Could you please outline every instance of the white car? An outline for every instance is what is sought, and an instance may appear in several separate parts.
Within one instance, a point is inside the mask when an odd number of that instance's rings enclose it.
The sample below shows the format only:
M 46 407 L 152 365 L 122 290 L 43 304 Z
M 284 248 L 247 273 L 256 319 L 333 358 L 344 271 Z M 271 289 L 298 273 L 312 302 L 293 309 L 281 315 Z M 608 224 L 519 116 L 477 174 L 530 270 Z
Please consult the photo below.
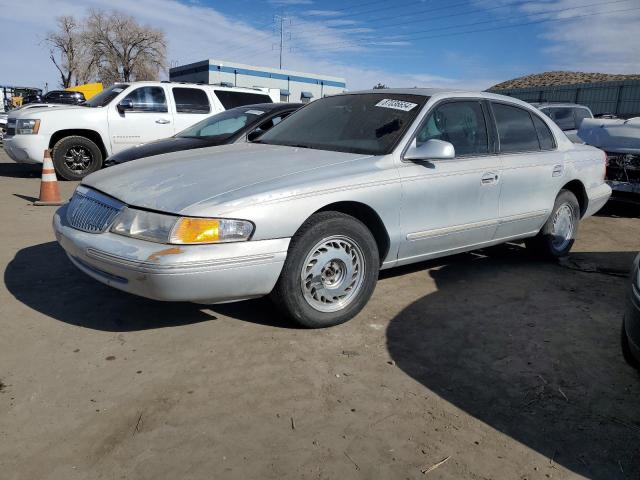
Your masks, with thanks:
M 80 106 L 63 105 L 56 108 L 34 108 L 14 111 L 9 114 L 4 144 L 5 151 L 14 161 L 22 163 L 42 163 L 44 150 L 51 149 L 54 166 L 58 175 L 66 180 L 78 180 L 101 168 L 104 159 L 129 147 L 159 139 L 169 137 L 208 116 L 237 106 L 280 101 L 278 92 L 255 89 L 169 82 L 135 82 L 116 84 L 98 94 Z
M 556 258 L 568 254 L 575 240 L 580 220 L 597 212 L 610 197 L 611 189 L 604 181 L 605 153 L 588 145 L 573 144 L 549 118 L 522 101 L 488 93 L 422 89 L 382 89 L 324 97 L 308 104 L 265 132 L 256 141 L 157 155 L 108 168 L 84 178 L 70 202 L 58 210 L 53 221 L 57 239 L 77 267 L 99 281 L 125 291 L 158 300 L 206 303 L 228 302 L 269 294 L 290 318 L 306 327 L 323 327 L 347 321 L 362 309 L 374 290 L 379 270 L 517 240 L 547 257 Z
M 583 143 L 577 133 L 583 120 L 593 118 L 593 114 L 588 107 L 581 105 L 569 103 L 531 103 L 537 108 L 554 121 L 573 143 Z

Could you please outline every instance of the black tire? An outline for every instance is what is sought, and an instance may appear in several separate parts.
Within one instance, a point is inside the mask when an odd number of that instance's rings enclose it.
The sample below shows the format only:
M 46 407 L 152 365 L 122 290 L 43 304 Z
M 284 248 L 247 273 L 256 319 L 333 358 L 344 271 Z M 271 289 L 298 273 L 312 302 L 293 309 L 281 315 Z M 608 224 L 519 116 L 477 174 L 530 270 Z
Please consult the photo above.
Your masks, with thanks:
M 288 317 L 301 326 L 308 328 L 323 328 L 340 324 L 349 320 L 359 313 L 369 300 L 374 290 L 378 277 L 380 259 L 376 242 L 370 230 L 361 222 L 355 218 L 339 212 L 320 212 L 310 217 L 300 228 L 291 241 L 285 263 L 277 284 L 271 294 L 272 300 Z M 319 296 L 315 304 L 321 303 L 326 299 L 317 291 L 332 292 L 326 288 L 325 279 L 326 271 L 335 276 L 334 258 L 322 268 L 322 275 L 313 277 L 309 274 L 309 282 L 304 282 L 302 278 L 303 269 L 313 264 L 313 256 L 310 263 L 304 264 L 313 253 L 322 250 L 323 246 L 318 246 L 325 241 L 338 245 L 337 251 L 349 256 L 352 260 L 352 265 L 361 265 L 361 276 L 352 275 L 351 278 L 358 278 L 357 284 L 340 301 L 340 297 L 327 298 L 326 308 L 340 308 L 335 311 L 322 311 L 312 305 L 314 295 Z M 336 256 L 338 278 L 343 278 L 346 283 L 338 282 L 338 286 L 346 285 L 350 281 L 345 264 L 341 267 Z M 324 259 L 316 260 L 318 266 L 333 255 L 327 252 Z M 356 262 L 353 258 L 360 258 L 360 263 Z M 347 302 L 344 306 L 340 307 L 340 302 Z
M 535 237 L 525 240 L 526 247 L 537 255 L 550 259 L 556 259 L 568 255 L 573 245 L 577 235 L 580 217 L 580 206 L 575 195 L 570 190 L 561 190 L 557 197 L 552 211 L 548 219 L 539 232 Z M 570 210 L 570 214 L 573 224 L 572 231 L 569 239 L 565 241 L 554 235 L 554 221 L 562 208 L 565 213 L 568 207 Z
M 103 156 L 99 147 L 91 140 L 82 136 L 69 136 L 61 139 L 54 145 L 52 153 L 52 159 L 57 175 L 63 179 L 68 180 L 80 180 L 86 176 L 100 169 L 103 163 Z M 75 163 L 70 165 L 69 157 L 74 158 Z
M 621 334 L 621 345 L 623 356 L 626 362 L 631 366 L 640 371 L 640 361 L 634 357 L 629 344 L 629 339 L 626 332 L 625 328 L 625 324 L 624 319 L 622 323 Z

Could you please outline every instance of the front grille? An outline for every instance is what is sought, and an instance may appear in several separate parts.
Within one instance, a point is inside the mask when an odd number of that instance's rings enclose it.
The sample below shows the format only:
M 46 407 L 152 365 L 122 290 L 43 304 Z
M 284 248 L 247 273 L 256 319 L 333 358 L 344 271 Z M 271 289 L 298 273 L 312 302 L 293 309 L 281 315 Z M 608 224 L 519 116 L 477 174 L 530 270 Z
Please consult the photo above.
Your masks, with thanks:
M 67 210 L 67 219 L 69 223 L 73 228 L 90 233 L 101 233 L 107 230 L 125 205 L 119 201 L 83 186 L 79 186 L 73 196 Z
M 7 136 L 14 136 L 15 134 L 15 127 L 8 127 L 7 130 Z

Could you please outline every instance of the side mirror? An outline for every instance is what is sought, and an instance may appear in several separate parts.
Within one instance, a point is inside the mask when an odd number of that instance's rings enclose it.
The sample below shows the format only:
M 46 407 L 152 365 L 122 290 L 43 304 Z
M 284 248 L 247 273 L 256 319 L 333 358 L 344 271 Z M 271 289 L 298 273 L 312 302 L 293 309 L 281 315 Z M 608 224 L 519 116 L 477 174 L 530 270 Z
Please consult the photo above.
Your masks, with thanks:
M 259 138 L 264 132 L 263 130 L 259 129 L 258 129 L 251 132 L 247 135 L 247 141 L 251 142 Z
M 124 114 L 127 110 L 132 110 L 133 108 L 133 101 L 130 99 L 123 99 L 117 106 L 118 111 L 120 114 Z
M 430 160 L 440 160 L 455 159 L 455 151 L 454 147 L 451 143 L 444 141 L 435 139 L 431 139 L 418 146 L 411 146 L 404 155 L 404 159 L 409 161 Z

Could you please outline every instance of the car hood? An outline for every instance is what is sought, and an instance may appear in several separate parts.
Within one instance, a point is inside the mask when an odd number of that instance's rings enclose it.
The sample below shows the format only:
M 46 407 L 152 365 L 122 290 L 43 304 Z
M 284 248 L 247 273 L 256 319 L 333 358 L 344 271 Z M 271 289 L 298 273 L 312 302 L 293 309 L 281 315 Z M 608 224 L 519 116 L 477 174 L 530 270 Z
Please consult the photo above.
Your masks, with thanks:
M 90 107 L 84 107 L 75 105 L 55 104 L 38 104 L 38 106 L 32 106 L 29 108 L 16 109 L 10 112 L 10 116 L 15 118 L 26 117 L 32 115 L 36 115 L 40 118 L 44 115 L 55 115 L 59 112 L 65 110 L 85 110 Z
M 223 143 L 222 139 L 218 137 L 212 138 L 196 138 L 170 137 L 129 148 L 109 157 L 105 165 L 109 166 L 124 163 L 141 158 L 180 151 L 202 148 L 219 145 Z
M 177 152 L 141 159 L 99 171 L 86 177 L 82 183 L 98 190 L 130 205 L 160 211 L 179 214 L 189 207 L 205 204 L 211 206 L 242 197 L 248 197 L 264 190 L 269 182 L 277 183 L 286 177 L 291 182 L 310 180 L 316 175 L 326 177 L 328 172 L 339 177 L 342 172 L 338 165 L 350 163 L 369 156 L 347 153 L 282 146 L 245 143 Z

